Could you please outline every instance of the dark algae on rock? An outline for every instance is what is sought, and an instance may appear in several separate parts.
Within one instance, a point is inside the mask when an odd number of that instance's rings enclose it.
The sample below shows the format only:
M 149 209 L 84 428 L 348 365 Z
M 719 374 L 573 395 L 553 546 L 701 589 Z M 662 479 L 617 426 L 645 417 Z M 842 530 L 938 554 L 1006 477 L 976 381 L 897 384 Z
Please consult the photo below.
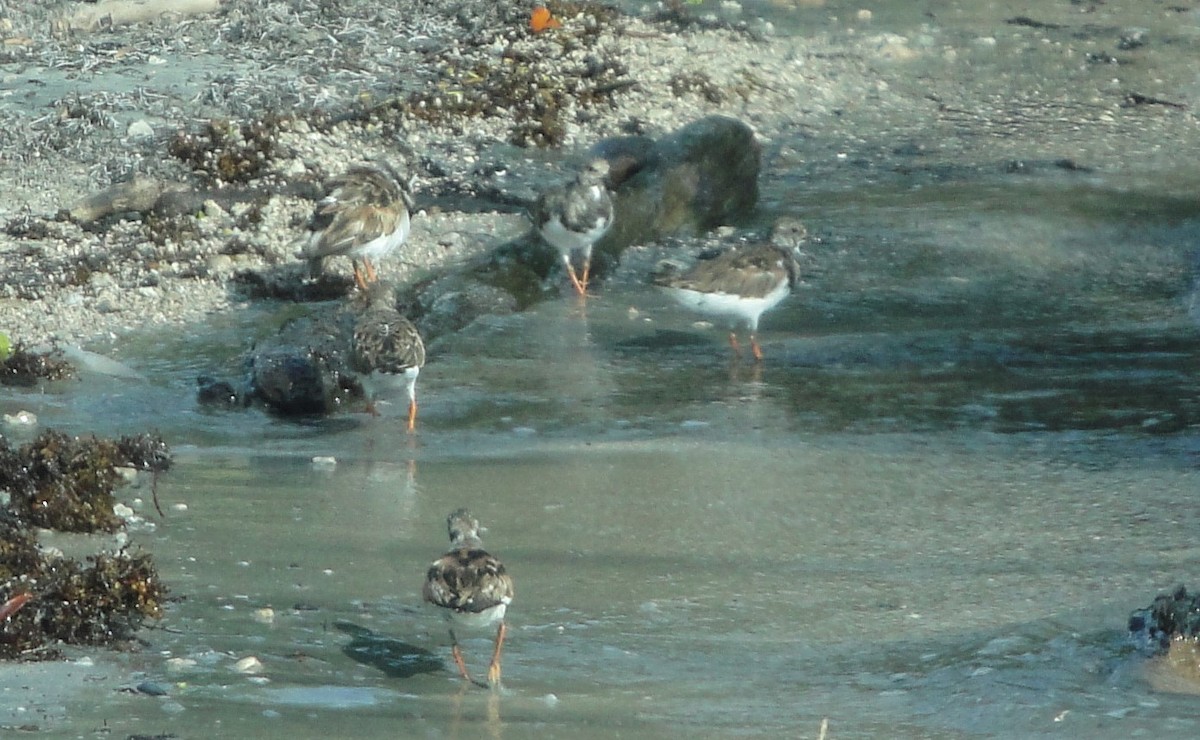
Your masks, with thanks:
M 60 351 L 37 352 L 26 349 L 18 343 L 7 356 L 0 360 L 0 385 L 31 387 L 37 384 L 39 380 L 57 381 L 75 377 L 75 370 L 62 356 Z
M 1130 636 L 1136 645 L 1145 652 L 1158 653 L 1166 652 L 1174 639 L 1196 639 L 1200 634 L 1200 594 L 1190 593 L 1184 585 L 1180 585 L 1169 594 L 1159 594 L 1148 607 L 1136 610 L 1131 614 L 1128 625 Z

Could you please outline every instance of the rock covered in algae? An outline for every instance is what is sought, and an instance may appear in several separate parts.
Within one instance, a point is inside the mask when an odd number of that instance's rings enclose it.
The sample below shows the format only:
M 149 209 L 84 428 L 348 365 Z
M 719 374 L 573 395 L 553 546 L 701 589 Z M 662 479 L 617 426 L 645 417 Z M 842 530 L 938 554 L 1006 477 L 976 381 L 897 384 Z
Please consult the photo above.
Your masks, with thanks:
M 1184 638 L 1194 639 L 1200 637 L 1200 594 L 1189 593 L 1185 586 L 1180 585 L 1172 593 L 1158 595 L 1148 607 L 1134 611 L 1129 618 L 1128 627 L 1131 639 L 1143 652 L 1162 653 L 1169 649 L 1173 640 Z

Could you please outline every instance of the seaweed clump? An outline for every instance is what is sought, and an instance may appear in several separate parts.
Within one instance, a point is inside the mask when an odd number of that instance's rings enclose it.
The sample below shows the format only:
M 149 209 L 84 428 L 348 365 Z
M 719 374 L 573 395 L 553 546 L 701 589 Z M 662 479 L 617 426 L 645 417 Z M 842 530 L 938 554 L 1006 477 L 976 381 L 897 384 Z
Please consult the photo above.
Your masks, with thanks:
M 34 352 L 26 349 L 18 343 L 7 356 L 0 360 L 0 385 L 32 387 L 40 380 L 58 381 L 75 377 L 75 369 L 63 358 L 59 349 L 46 352 Z
M 117 552 L 102 552 L 88 557 L 86 563 L 39 549 L 33 527 L 47 527 L 79 532 L 113 532 L 123 524 L 113 512 L 112 490 L 121 477 L 116 467 L 132 467 L 157 473 L 170 468 L 170 453 L 162 439 L 147 434 L 113 440 L 71 438 L 59 432 L 47 431 L 31 442 L 15 450 L 0 436 L 0 490 L 8 492 L 8 500 L 0 510 L 0 658 L 46 658 L 58 655 L 53 644 L 106 645 L 129 639 L 146 618 L 160 618 L 167 591 L 148 554 L 131 555 L 123 548 Z
M 267 115 L 260 119 L 238 124 L 225 120 L 210 120 L 197 132 L 178 132 L 168 144 L 168 152 L 214 183 L 245 183 L 264 175 L 268 165 L 278 153 L 278 134 L 284 119 L 275 115 Z
M 54 643 L 82 645 L 108 645 L 131 638 L 146 618 L 159 618 L 162 614 L 162 603 L 167 593 L 148 554 L 103 553 L 87 557 L 87 566 L 75 559 L 48 556 L 40 551 L 29 532 L 6 514 L 0 517 L 0 604 L 18 604 L 0 625 L 0 658 L 52 658 L 59 655 Z
M 170 454 L 161 438 L 148 436 L 124 437 L 117 441 L 95 438 L 79 439 L 49 429 L 30 442 L 15 450 L 0 436 L 0 490 L 9 491 L 8 511 L 27 524 L 69 532 L 113 532 L 120 528 L 122 520 L 113 513 L 113 491 L 121 476 L 117 467 L 131 467 L 158 473 L 170 467 Z

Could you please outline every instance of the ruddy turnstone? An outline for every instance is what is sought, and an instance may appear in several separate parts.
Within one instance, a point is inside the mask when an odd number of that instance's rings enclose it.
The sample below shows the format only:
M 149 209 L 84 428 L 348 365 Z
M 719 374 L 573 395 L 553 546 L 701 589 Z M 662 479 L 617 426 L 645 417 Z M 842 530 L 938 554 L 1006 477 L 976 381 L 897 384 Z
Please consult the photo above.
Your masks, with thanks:
M 798 266 L 793 251 L 770 243 L 731 247 L 710 259 L 702 259 L 682 274 L 669 266 L 653 276 L 653 282 L 683 305 L 701 312 L 728 318 L 731 322 L 730 342 L 736 354 L 740 352 L 736 333 L 739 323 L 748 326 L 752 352 L 756 361 L 762 361 L 762 352 L 757 340 L 757 327 L 760 316 L 788 296 L 798 281 Z
M 495 687 L 499 685 L 501 675 L 500 656 L 506 633 L 504 618 L 507 607 L 513 599 L 513 582 L 500 561 L 484 550 L 479 534 L 481 530 L 478 520 L 464 507 L 451 513 L 446 520 L 452 549 L 431 564 L 427 572 L 423 593 L 424 600 L 444 609 L 448 620 L 454 661 L 464 679 L 472 681 L 466 667 L 456 633 L 456 627 L 486 629 L 498 623 L 487 680 L 487 686 Z
M 580 296 L 586 295 L 592 247 L 609 229 L 613 220 L 613 203 L 606 186 L 606 178 L 609 172 L 608 162 L 603 159 L 594 159 L 584 168 L 572 183 L 545 191 L 540 195 L 531 212 L 534 225 L 544 240 L 559 251 L 573 287 Z M 571 259 L 575 251 L 583 254 L 582 278 L 577 276 Z
M 360 373 L 371 412 L 375 413 L 374 403 L 377 393 L 385 388 L 404 382 L 409 400 L 407 430 L 414 431 L 417 409 L 415 386 L 420 370 L 425 362 L 425 348 L 419 332 L 413 324 L 396 309 L 392 288 L 376 281 L 363 296 L 367 305 L 355 322 L 352 338 L 351 366 Z
M 381 161 L 356 165 L 327 182 L 325 196 L 317 203 L 308 226 L 311 233 L 299 256 L 309 260 L 311 273 L 319 274 L 326 258 L 345 255 L 352 259 L 356 284 L 362 289 L 378 278 L 371 260 L 385 257 L 406 240 L 410 227 L 410 212 L 414 206 L 410 192 L 411 182 L 401 177 L 389 163 Z M 359 260 L 363 265 L 360 273 Z

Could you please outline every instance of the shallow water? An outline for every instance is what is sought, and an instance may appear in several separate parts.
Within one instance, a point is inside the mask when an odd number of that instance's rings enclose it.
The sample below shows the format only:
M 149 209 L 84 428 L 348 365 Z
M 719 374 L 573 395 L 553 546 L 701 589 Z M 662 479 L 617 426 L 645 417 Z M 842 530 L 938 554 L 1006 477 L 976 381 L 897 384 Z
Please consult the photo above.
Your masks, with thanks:
M 768 322 L 765 367 L 730 365 L 720 330 L 705 330 L 652 293 L 636 289 L 602 295 L 583 313 L 569 300 L 491 323 L 442 345 L 422 377 L 419 434 L 404 434 L 401 405 L 306 425 L 271 420 L 257 412 L 201 413 L 178 399 L 203 361 L 155 339 L 124 358 L 149 380 L 86 378 L 26 404 L 57 425 L 101 432 L 137 431 L 152 419 L 176 448 L 178 465 L 157 483 L 165 518 L 154 515 L 147 486 L 128 492 L 150 523 L 133 539 L 152 552 L 179 600 L 138 655 L 98 655 L 88 682 L 41 721 L 56 732 L 190 732 L 201 726 L 225 736 L 364 734 L 530 736 L 815 736 L 824 717 L 833 737 L 1033 736 L 1061 732 L 1092 737 L 1193 731 L 1200 714 L 1191 699 L 1152 693 L 1123 642 L 1124 619 L 1159 590 L 1187 577 L 1196 554 L 1190 500 L 1200 488 L 1200 442 L 1192 430 L 1160 434 L 1148 422 L 1195 403 L 1196 341 L 1164 318 L 1110 332 L 1077 321 L 984 328 L 982 319 L 943 329 L 943 317 L 909 316 L 897 326 L 806 329 L 813 308 L 803 296 Z M 441 620 L 420 606 L 423 565 L 444 547 L 444 516 L 463 504 L 485 519 L 488 545 L 508 563 L 517 585 L 501 695 L 461 686 L 452 672 Z M 208 345 L 215 360 L 245 327 L 232 320 Z M 72 404 L 99 388 L 123 390 L 102 407 Z M 489 645 L 483 637 L 467 642 L 468 659 L 481 671 Z M 143 680 L 167 690 L 164 698 L 115 691 Z M 257 677 L 232 670 L 247 655 L 265 664 Z M 1159 392 L 1110 394 L 1104 384 Z M 317 455 L 337 458 L 332 470 L 311 463 Z
M 831 170 L 812 180 L 804 141 L 795 162 L 778 153 L 764 177 L 764 219 L 798 214 L 811 226 L 802 290 L 763 321 L 764 366 L 730 362 L 724 334 L 621 275 L 582 310 L 572 301 L 546 303 L 523 315 L 493 319 L 435 345 L 420 380 L 419 433 L 404 434 L 402 405 L 305 424 L 195 407 L 195 376 L 221 370 L 297 307 L 267 304 L 222 316 L 192 333 L 153 333 L 94 350 L 126 365 L 133 375 L 88 371 L 80 382 L 6 396 L 0 406 L 30 409 L 46 425 L 80 433 L 162 432 L 178 462 L 156 485 L 165 517 L 155 514 L 148 483 L 123 494 L 147 520 L 132 537 L 153 555 L 178 600 L 138 654 L 91 654 L 92 664 L 66 664 L 67 693 L 8 685 L 0 695 L 0 725 L 35 724 L 51 735 L 328 736 L 572 737 L 753 736 L 815 737 L 826 718 L 830 737 L 1194 736 L 1200 717 L 1195 698 L 1153 691 L 1123 640 L 1127 614 L 1196 572 L 1195 494 L 1200 488 L 1200 349 L 1195 288 L 1197 212 L 1179 169 L 1078 174 L 1048 167 L 1017 175 L 967 168 Z M 445 547 L 444 515 L 465 504 L 490 528 L 485 539 L 517 579 L 500 695 L 462 686 L 453 672 L 443 623 L 419 604 L 424 565 Z M 907 31 L 920 22 L 892 2 L 873 21 Z M 989 2 L 973 22 L 984 25 L 1019 11 Z M 468 661 L 482 672 L 487 639 L 467 641 Z M 811 20 L 850 11 L 849 3 L 801 12 Z M 248 655 L 263 662 L 257 676 L 233 670 Z M 147 681 L 166 696 L 123 691 Z

